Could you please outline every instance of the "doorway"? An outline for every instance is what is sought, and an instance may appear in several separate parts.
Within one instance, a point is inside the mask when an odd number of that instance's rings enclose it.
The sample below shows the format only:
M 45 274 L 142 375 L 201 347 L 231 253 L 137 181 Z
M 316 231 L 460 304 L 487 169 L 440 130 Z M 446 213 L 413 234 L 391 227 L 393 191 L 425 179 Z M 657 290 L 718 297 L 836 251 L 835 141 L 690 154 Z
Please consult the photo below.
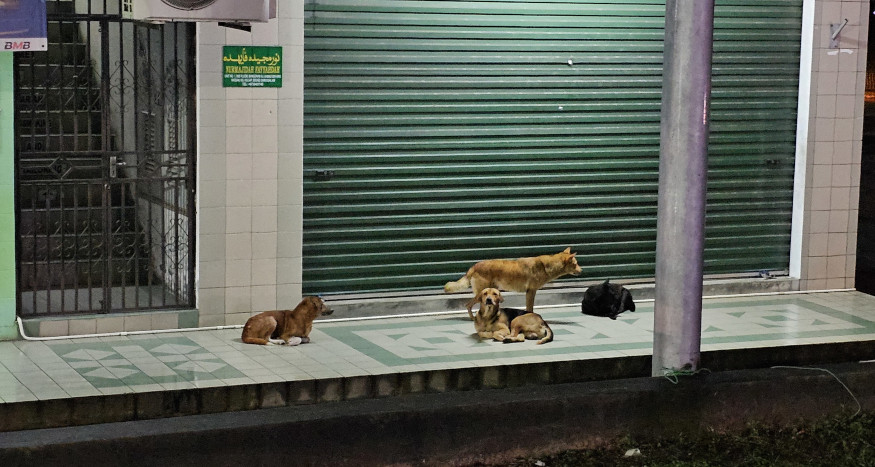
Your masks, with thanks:
M 49 47 L 46 51 L 15 54 L 15 126 L 17 290 L 18 312 L 23 317 L 139 311 L 187 307 L 194 305 L 194 72 L 194 27 L 185 23 L 147 24 L 123 18 L 121 0 L 47 1 Z

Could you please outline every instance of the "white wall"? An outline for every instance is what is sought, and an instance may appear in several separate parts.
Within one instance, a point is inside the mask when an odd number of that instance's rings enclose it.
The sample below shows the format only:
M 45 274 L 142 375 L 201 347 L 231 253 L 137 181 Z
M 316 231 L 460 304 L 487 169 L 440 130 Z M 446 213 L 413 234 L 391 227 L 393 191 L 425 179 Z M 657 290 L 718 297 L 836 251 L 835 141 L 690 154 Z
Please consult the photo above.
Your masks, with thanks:
M 301 299 L 303 111 L 303 0 L 279 1 L 277 18 L 265 24 L 253 24 L 251 33 L 204 23 L 198 25 L 198 177 L 197 300 L 200 326 L 241 324 L 254 312 L 295 306 Z M 221 74 L 222 45 L 259 45 L 283 47 L 283 84 L 281 88 L 223 88 Z
M 800 112 L 802 116 L 797 144 L 797 170 L 791 274 L 799 278 L 801 290 L 853 288 L 856 262 L 856 247 L 862 141 L 863 110 L 869 14 L 869 0 L 806 0 L 805 7 L 809 22 L 803 36 Z M 848 23 L 839 36 L 839 48 L 830 48 L 830 23 L 840 23 L 848 18 Z
M 303 0 L 295 0 L 279 4 L 278 18 L 266 24 L 254 24 L 251 34 L 208 23 L 198 25 L 199 134 L 198 183 L 198 305 L 201 326 L 242 323 L 253 313 L 269 309 L 293 307 L 301 298 L 303 111 Z M 805 0 L 807 24 L 803 36 L 799 142 L 791 270 L 803 290 L 854 287 L 868 18 L 868 0 Z M 283 45 L 283 87 L 262 89 L 222 88 L 221 75 L 221 45 L 251 45 Z M 846 18 L 850 21 L 841 34 L 839 49 L 829 49 L 829 23 L 839 23 Z

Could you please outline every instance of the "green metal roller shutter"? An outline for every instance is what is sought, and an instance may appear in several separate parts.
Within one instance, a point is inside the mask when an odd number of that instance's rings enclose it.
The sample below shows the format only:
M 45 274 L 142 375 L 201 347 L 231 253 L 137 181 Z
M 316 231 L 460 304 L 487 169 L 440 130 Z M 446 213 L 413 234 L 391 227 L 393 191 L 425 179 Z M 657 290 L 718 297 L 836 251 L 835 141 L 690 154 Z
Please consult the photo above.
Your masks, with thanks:
M 654 269 L 664 0 L 550 1 L 442 1 L 318 0 L 306 2 L 305 40 L 304 217 L 303 285 L 306 293 L 337 293 L 437 289 L 480 259 L 552 253 L 570 246 L 578 253 L 584 279 L 653 277 Z M 717 0 L 705 261 L 707 274 L 787 269 L 789 252 L 802 0 Z

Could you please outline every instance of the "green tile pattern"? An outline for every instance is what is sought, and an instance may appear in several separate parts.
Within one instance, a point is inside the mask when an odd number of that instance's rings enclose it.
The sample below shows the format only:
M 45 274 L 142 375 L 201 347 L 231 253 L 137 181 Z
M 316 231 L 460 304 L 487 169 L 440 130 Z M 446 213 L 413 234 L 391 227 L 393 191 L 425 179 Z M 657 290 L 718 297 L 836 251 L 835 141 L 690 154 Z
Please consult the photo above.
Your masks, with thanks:
M 637 312 L 623 314 L 616 320 L 581 315 L 576 305 L 538 309 L 554 330 L 555 340 L 547 345 L 535 345 L 534 341 L 509 344 L 479 339 L 466 313 L 356 321 L 316 322 L 309 344 L 294 346 L 263 346 L 242 344 L 239 329 L 232 329 L 46 341 L 0 341 L 0 403 L 215 386 L 227 386 L 381 375 L 459 368 L 489 367 L 518 364 L 645 355 L 652 353 L 653 303 L 640 301 Z M 705 300 L 702 327 L 702 350 L 714 350 L 852 341 L 875 341 L 875 297 L 854 291 L 759 297 L 737 297 Z
M 321 331 L 353 348 L 360 349 L 387 366 L 404 366 L 412 364 L 427 364 L 571 354 L 600 353 L 612 354 L 632 350 L 641 352 L 652 351 L 653 303 L 641 303 L 635 313 L 625 313 L 615 320 L 582 315 L 576 306 L 539 310 L 554 331 L 555 341 L 545 345 L 535 345 L 534 341 L 508 344 L 479 339 L 474 331 L 473 323 L 465 317 L 440 318 L 427 321 L 423 318 L 393 322 L 373 321 L 368 323 L 344 326 L 320 327 Z M 875 314 L 871 321 L 806 299 L 793 296 L 746 300 L 741 308 L 736 300 L 723 303 L 706 301 L 703 310 L 702 345 L 735 342 L 755 343 L 759 341 L 790 340 L 875 334 Z
M 77 344 L 58 344 L 49 346 L 53 351 L 96 388 L 198 381 L 237 378 L 243 377 L 243 374 L 215 355 L 186 337 L 175 336 L 132 341 L 106 342 L 94 342 L 87 345 Z

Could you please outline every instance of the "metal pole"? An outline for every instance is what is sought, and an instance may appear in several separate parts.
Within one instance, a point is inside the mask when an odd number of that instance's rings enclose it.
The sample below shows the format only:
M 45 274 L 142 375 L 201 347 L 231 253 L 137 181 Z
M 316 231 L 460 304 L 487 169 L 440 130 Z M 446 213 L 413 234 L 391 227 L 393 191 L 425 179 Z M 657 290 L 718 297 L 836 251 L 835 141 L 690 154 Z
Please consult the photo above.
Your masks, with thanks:
M 700 355 L 705 204 L 713 32 L 714 0 L 666 0 L 662 109 L 656 257 L 654 319 L 653 376 L 664 376 L 668 371 L 697 369 Z

